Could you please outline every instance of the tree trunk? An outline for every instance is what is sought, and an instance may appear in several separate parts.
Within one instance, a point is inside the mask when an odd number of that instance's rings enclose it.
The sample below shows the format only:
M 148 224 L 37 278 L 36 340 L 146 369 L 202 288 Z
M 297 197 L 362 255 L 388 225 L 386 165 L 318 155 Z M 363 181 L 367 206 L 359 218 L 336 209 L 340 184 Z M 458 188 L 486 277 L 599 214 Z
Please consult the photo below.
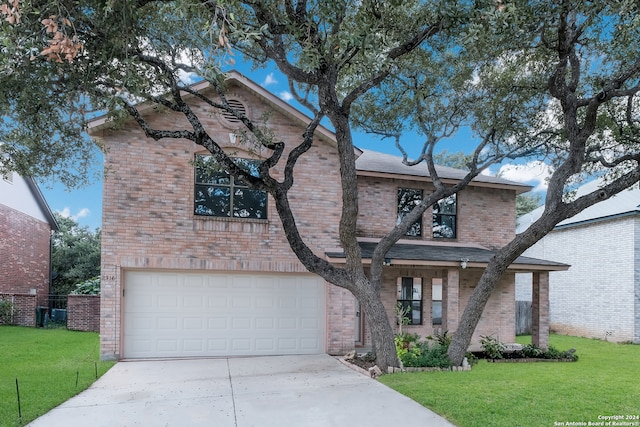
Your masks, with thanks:
M 371 333 L 373 347 L 376 357 L 376 362 L 379 368 L 386 373 L 388 366 L 399 367 L 399 362 L 395 346 L 394 333 L 385 308 L 379 295 L 368 282 L 360 296 L 356 295 L 365 314 Z
M 488 265 L 475 288 L 473 293 L 466 306 L 457 329 L 453 335 L 452 341 L 448 349 L 448 356 L 454 366 L 460 366 L 462 363 L 470 343 L 471 339 L 490 296 L 503 273 L 506 268 L 501 268 L 493 259 Z
M 488 301 L 498 282 L 511 263 L 526 250 L 548 233 L 560 220 L 566 218 L 558 210 L 552 214 L 545 211 L 542 217 L 524 232 L 518 235 L 508 244 L 499 250 L 489 262 L 477 284 L 472 295 L 467 304 L 448 350 L 448 355 L 454 366 L 460 366 L 462 363 L 478 323 Z

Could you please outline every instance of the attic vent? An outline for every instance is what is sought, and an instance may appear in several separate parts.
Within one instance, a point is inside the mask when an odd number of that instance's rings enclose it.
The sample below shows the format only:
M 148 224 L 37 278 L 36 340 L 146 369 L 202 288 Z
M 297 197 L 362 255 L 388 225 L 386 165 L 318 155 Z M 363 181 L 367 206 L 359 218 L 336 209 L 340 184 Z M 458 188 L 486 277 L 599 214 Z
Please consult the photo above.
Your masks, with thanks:
M 227 101 L 229 106 L 239 113 L 246 116 L 246 109 L 244 105 L 241 101 L 234 99 L 230 99 Z M 236 116 L 231 113 L 227 111 L 222 111 L 221 114 L 225 121 L 232 124 L 241 123 L 241 122 Z

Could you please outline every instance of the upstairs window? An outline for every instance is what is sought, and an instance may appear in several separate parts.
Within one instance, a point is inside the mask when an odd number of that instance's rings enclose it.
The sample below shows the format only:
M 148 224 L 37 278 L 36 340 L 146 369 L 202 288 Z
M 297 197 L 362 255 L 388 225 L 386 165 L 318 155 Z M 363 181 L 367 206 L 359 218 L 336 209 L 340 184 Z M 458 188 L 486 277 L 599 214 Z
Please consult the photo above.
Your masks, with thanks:
M 267 219 L 267 195 L 265 191 L 252 189 L 238 177 L 232 176 L 221 167 L 212 156 L 197 155 L 195 165 L 195 202 L 194 211 L 195 215 L 219 217 L 253 219 Z M 258 169 L 260 160 L 236 158 L 232 160 L 240 167 L 254 176 L 258 176 Z
M 416 206 L 422 201 L 422 190 L 416 189 L 399 188 L 397 194 L 398 213 L 397 216 L 397 224 L 399 224 L 406 215 Z M 407 236 L 416 237 L 422 236 L 422 216 L 416 222 L 412 224 L 406 234 Z
M 457 229 L 456 225 L 457 219 L 457 200 L 456 193 L 452 195 L 440 200 L 433 206 L 433 220 L 432 229 L 434 238 L 456 238 L 457 234 Z
M 398 277 L 398 298 L 397 302 L 402 308 L 408 320 L 408 325 L 422 325 L 422 278 L 406 277 Z

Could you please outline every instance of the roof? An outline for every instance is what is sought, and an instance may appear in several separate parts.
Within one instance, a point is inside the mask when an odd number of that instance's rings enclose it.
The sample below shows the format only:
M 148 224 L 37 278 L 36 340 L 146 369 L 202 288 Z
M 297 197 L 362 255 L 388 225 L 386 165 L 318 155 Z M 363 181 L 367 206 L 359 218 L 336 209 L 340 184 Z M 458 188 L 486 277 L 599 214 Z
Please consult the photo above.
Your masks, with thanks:
M 304 126 L 308 125 L 312 119 L 308 116 L 288 103 L 236 70 L 232 70 L 226 73 L 226 81 L 231 84 L 235 83 L 244 87 L 257 96 L 262 98 L 282 113 L 296 121 Z M 95 133 L 95 131 L 104 129 L 109 126 L 107 115 L 103 115 L 95 118 L 88 123 L 89 134 Z M 316 135 L 321 136 L 335 144 L 335 134 L 323 125 L 319 125 L 316 129 Z M 201 91 L 210 87 L 210 83 L 206 81 L 201 81 L 191 85 L 191 88 L 196 91 Z M 143 103 L 138 106 L 139 111 L 143 112 L 152 109 L 153 105 L 149 103 Z M 192 95 L 182 93 L 186 98 Z
M 424 164 L 413 166 L 403 165 L 401 157 L 369 150 L 357 149 L 358 155 L 356 162 L 356 170 L 359 175 L 372 176 L 400 176 L 410 179 L 419 179 L 430 180 L 430 175 Z M 235 70 L 227 73 L 227 82 L 234 83 L 243 86 L 257 96 L 262 98 L 276 109 L 305 127 L 313 120 L 290 104 L 284 101 L 266 89 Z M 471 185 L 498 188 L 506 188 L 515 190 L 517 194 L 529 191 L 532 187 L 528 185 L 492 176 L 480 174 L 472 181 Z M 468 171 L 437 165 L 436 169 L 440 178 L 444 181 L 458 181 L 463 179 Z M 98 131 L 108 128 L 109 124 L 107 116 L 99 116 L 90 121 L 88 125 L 89 134 L 95 135 Z M 335 133 L 320 124 L 316 130 L 316 134 L 336 145 Z M 191 85 L 192 89 L 199 91 L 207 89 L 210 85 L 206 80 Z M 152 104 L 142 103 L 137 108 L 142 112 L 152 109 Z
M 391 265 L 418 265 L 441 266 L 460 266 L 462 261 L 466 261 L 466 267 L 480 267 L 484 269 L 496 252 L 479 246 L 474 246 L 415 243 L 397 243 L 387 252 L 386 256 L 390 261 Z M 509 268 L 513 270 L 527 270 L 558 271 L 567 270 L 570 266 L 566 264 L 552 261 L 520 256 L 512 264 Z M 370 260 L 377 243 L 360 241 L 359 243 L 362 254 L 363 260 Z M 331 262 L 338 262 L 346 257 L 343 251 L 338 250 L 325 252 L 327 257 Z
M 410 166 L 403 164 L 401 157 L 369 150 L 360 149 L 362 154 L 356 159 L 356 168 L 359 175 L 391 175 L 413 177 L 422 177 L 430 180 L 430 175 L 425 164 Z M 517 193 L 523 193 L 529 191 L 532 187 L 526 184 L 520 183 L 489 175 L 480 174 L 472 180 L 472 185 L 481 186 L 515 189 Z M 463 179 L 467 175 L 468 171 L 449 167 L 436 165 L 436 171 L 440 179 L 444 181 L 458 181 Z
M 32 178 L 28 177 L 23 177 L 28 186 L 33 196 L 50 226 L 52 231 L 59 231 L 59 226 L 48 204 L 41 191 L 36 183 Z
M 634 186 L 615 195 L 608 199 L 592 205 L 576 215 L 561 222 L 556 225 L 555 229 L 580 225 L 592 222 L 608 220 L 621 217 L 621 216 L 634 215 L 640 213 L 640 188 Z M 528 214 L 521 216 L 518 220 L 517 232 L 519 233 L 525 230 L 542 215 L 544 208 L 544 204 Z M 578 188 L 576 192 L 577 197 L 590 193 L 604 184 L 603 179 L 596 179 Z

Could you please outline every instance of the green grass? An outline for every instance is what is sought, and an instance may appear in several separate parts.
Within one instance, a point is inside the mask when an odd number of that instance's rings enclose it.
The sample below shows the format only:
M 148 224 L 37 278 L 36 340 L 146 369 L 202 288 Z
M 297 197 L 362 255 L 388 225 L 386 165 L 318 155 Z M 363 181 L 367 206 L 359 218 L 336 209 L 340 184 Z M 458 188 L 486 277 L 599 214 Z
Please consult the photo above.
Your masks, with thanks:
M 99 377 L 112 366 L 114 362 L 99 362 L 99 337 L 97 333 L 69 331 L 65 329 L 43 329 L 9 326 L 0 326 L 0 426 L 21 426 L 42 415 L 85 389 L 96 380 L 96 370 Z M 22 414 L 22 418 L 19 417 L 18 402 L 16 388 L 16 379 L 18 379 Z
M 571 422 L 599 422 L 598 416 L 617 415 L 640 416 L 640 345 L 619 344 L 582 338 L 552 335 L 549 343 L 560 350 L 575 348 L 580 360 L 570 363 L 490 363 L 483 361 L 473 367 L 471 372 L 434 372 L 404 373 L 381 376 L 380 381 L 446 418 L 459 427 L 492 426 L 553 426 Z M 519 337 L 518 342 L 530 343 L 530 337 Z M 634 424 L 640 426 L 640 420 L 628 420 Z

